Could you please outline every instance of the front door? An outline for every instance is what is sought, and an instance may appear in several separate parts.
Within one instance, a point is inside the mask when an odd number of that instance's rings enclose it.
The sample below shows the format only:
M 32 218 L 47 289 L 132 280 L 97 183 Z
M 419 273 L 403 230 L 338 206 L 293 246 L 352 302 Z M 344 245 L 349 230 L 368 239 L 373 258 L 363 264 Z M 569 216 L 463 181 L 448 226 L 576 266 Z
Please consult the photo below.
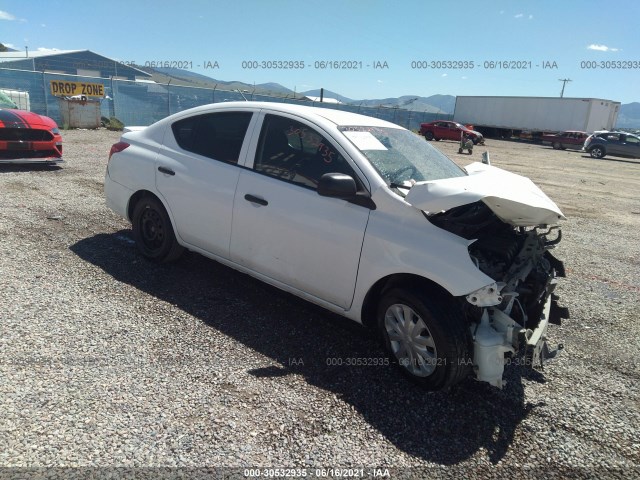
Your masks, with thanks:
M 234 203 L 231 254 L 232 260 L 270 278 L 345 309 L 350 307 L 353 297 L 363 240 L 370 210 L 341 199 L 322 197 L 316 191 L 318 180 L 325 173 L 345 173 L 353 176 L 361 184 L 350 165 L 339 148 L 314 126 L 295 116 L 267 114 L 264 118 L 252 168 L 241 171 Z

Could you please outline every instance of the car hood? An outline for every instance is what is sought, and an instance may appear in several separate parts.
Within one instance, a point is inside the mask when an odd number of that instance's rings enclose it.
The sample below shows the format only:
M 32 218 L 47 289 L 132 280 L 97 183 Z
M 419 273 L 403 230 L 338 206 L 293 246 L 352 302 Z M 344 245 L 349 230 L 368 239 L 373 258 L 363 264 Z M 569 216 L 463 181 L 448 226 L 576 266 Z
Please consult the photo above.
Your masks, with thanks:
M 466 167 L 467 176 L 421 182 L 414 184 L 404 200 L 416 208 L 432 214 L 437 213 L 456 207 L 476 202 L 482 200 L 503 222 L 516 226 L 552 225 L 565 218 L 556 204 L 528 178 L 488 165 L 476 162 Z
M 0 109 L 0 128 L 40 128 L 49 129 L 57 128 L 57 125 L 55 121 L 48 117 L 36 114 L 36 113 L 23 110 L 11 109 Z

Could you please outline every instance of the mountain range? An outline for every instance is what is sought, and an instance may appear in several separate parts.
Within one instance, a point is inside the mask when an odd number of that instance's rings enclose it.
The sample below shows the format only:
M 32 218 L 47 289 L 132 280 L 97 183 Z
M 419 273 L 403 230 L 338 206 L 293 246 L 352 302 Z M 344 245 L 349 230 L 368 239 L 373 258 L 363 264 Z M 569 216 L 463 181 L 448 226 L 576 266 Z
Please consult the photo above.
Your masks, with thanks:
M 151 79 L 159 83 L 167 83 L 171 80 L 171 84 L 228 90 L 239 90 L 247 94 L 286 96 L 292 98 L 303 98 L 307 96 L 320 97 L 320 89 L 309 90 L 302 92 L 295 92 L 277 83 L 273 82 L 253 85 L 238 81 L 224 81 L 214 79 L 208 76 L 185 70 L 174 68 L 153 68 L 137 67 L 152 75 Z M 325 98 L 333 98 L 343 103 L 373 107 L 390 108 L 400 108 L 408 110 L 432 113 L 453 114 L 455 107 L 456 97 L 451 95 L 434 95 L 426 97 L 415 95 L 406 95 L 395 98 L 371 99 L 352 99 L 326 89 L 323 94 Z M 634 102 L 621 105 L 616 128 L 640 128 L 640 102 Z

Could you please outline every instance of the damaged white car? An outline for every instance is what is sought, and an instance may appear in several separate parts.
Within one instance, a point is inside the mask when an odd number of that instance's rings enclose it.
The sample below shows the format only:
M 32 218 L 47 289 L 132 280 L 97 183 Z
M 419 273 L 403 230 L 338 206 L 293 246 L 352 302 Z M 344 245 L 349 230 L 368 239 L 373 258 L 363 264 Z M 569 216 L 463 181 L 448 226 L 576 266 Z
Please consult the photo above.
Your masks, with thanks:
M 505 364 L 512 358 L 535 367 L 554 354 L 546 345 L 547 326 L 569 316 L 555 301 L 556 277 L 564 275 L 563 263 L 549 253 L 560 241 L 559 221 L 564 218 L 557 205 L 528 179 L 488 165 L 474 163 L 463 170 L 416 134 L 386 121 L 338 110 L 272 103 L 246 102 L 209 105 L 177 113 L 145 128 L 134 128 L 112 146 L 105 181 L 106 202 L 113 210 L 132 222 L 133 235 L 141 254 L 155 261 L 176 260 L 186 247 L 377 330 L 400 370 L 429 389 L 446 389 L 470 375 L 501 388 Z

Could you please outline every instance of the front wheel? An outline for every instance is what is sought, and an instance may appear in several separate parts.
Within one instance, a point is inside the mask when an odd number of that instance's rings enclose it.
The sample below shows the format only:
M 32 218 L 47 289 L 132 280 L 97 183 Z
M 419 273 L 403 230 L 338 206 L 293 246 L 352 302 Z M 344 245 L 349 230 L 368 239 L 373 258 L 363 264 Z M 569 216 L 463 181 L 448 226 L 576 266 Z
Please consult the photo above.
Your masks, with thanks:
M 428 131 L 424 134 L 426 140 L 430 141 L 434 139 L 434 136 L 432 132 Z
M 604 157 L 606 153 L 605 152 L 604 148 L 600 147 L 601 146 L 596 146 L 591 149 L 589 153 L 590 153 L 591 157 L 594 158 L 599 159 Z
M 452 302 L 435 296 L 430 297 L 425 294 L 399 288 L 394 288 L 387 292 L 380 302 L 377 314 L 378 326 L 386 348 L 397 362 L 402 373 L 428 390 L 442 390 L 459 382 L 469 374 L 471 362 L 469 353 L 470 335 L 463 318 Z
M 180 257 L 185 249 L 177 242 L 169 216 L 161 202 L 154 197 L 148 196 L 139 200 L 134 209 L 132 221 L 133 236 L 137 247 L 144 256 L 153 261 L 160 262 L 167 262 L 175 260 Z
M 554 142 L 552 146 L 554 148 L 552 149 L 558 150 L 562 149 L 562 145 L 558 142 Z

